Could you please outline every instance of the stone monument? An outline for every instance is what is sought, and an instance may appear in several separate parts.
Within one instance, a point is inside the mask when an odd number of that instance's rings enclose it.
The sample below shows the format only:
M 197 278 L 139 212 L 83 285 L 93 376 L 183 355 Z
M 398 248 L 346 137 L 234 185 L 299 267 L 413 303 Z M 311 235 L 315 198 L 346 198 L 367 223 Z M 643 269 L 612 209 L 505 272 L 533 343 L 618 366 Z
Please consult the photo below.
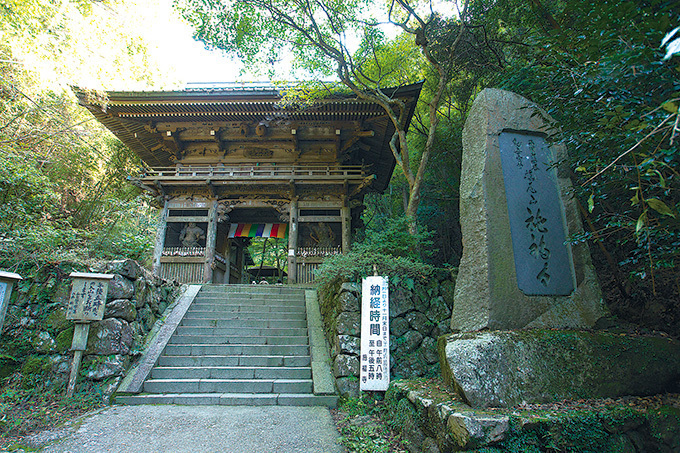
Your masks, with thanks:
M 569 328 L 590 327 L 606 313 L 587 245 L 571 246 L 565 242 L 568 236 L 583 230 L 576 202 L 571 195 L 571 185 L 564 146 L 551 141 L 553 121 L 545 112 L 526 99 L 514 93 L 496 89 L 486 89 L 477 96 L 464 127 L 460 205 L 463 253 L 456 283 L 451 326 L 454 331 L 472 331 L 484 329 L 551 328 Z

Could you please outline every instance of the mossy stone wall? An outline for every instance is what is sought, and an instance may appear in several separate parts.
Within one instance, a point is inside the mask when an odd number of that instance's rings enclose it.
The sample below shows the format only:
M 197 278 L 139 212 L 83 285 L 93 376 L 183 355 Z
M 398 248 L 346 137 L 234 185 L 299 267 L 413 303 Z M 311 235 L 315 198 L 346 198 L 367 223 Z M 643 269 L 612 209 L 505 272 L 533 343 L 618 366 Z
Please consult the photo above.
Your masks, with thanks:
M 72 356 L 70 349 L 73 336 L 73 322 L 66 319 L 66 309 L 69 301 L 71 281 L 69 275 L 72 271 L 109 273 L 115 276 L 108 292 L 105 315 L 103 321 L 91 323 L 88 345 L 81 366 L 78 388 L 85 389 L 96 386 L 106 396 L 115 390 L 122 376 L 133 360 L 139 355 L 147 334 L 158 319 L 179 294 L 180 286 L 176 283 L 163 281 L 153 276 L 133 260 L 123 260 L 103 263 L 89 269 L 82 264 L 64 263 L 46 265 L 39 269 L 34 275 L 18 283 L 12 295 L 0 342 L 0 378 L 18 373 L 27 386 L 41 385 L 47 388 L 58 388 L 64 386 L 68 378 Z
M 397 379 L 439 375 L 440 370 L 437 352 L 437 337 L 450 332 L 450 321 L 456 273 L 445 269 L 435 269 L 426 278 L 416 279 L 408 277 L 402 278 L 398 274 L 390 275 L 390 343 L 391 377 Z M 326 334 L 331 347 L 332 368 L 340 395 L 347 397 L 357 397 L 359 393 L 359 368 L 361 313 L 361 285 L 356 282 L 339 282 L 335 285 L 328 285 L 329 291 L 320 293 L 321 308 Z
M 618 453 L 655 452 L 674 453 L 680 451 L 680 401 L 671 399 L 655 404 L 632 406 L 624 400 L 615 404 L 598 407 L 581 407 L 577 409 L 522 408 L 485 410 L 471 408 L 452 395 L 440 390 L 432 382 L 410 381 L 393 381 L 385 396 L 384 415 L 392 427 L 406 438 L 409 451 L 413 453 L 444 453 L 460 451 L 469 451 L 481 453 L 537 453 L 549 451 L 589 453 Z

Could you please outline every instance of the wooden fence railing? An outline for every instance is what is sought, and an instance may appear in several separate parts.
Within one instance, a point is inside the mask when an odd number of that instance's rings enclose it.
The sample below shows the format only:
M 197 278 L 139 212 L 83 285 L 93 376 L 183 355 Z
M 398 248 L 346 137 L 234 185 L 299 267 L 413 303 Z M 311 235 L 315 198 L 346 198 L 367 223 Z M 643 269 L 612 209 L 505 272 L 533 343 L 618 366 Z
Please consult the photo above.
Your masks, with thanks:
M 219 165 L 179 165 L 175 167 L 158 167 L 148 170 L 145 174 L 140 175 L 140 179 L 209 179 L 213 180 L 248 179 L 280 179 L 284 180 L 295 179 L 363 179 L 367 173 L 365 167 L 358 165 L 351 166 L 329 165 L 283 165 L 265 164 L 259 165 L 223 166 Z
M 201 256 L 205 256 L 205 247 L 164 247 L 162 254 L 162 256 L 183 256 L 190 257 Z

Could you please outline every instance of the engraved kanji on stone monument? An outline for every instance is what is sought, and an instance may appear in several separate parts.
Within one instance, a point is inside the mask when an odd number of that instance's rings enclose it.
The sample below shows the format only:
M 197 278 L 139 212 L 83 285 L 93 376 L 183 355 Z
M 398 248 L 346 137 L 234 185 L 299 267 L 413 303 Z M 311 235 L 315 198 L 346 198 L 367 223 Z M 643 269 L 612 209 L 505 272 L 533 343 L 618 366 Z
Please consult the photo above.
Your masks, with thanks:
M 558 190 L 554 158 L 544 137 L 511 131 L 503 131 L 499 137 L 501 161 L 507 202 L 518 287 L 526 295 L 569 295 L 574 290 L 573 277 L 573 266 L 565 243 L 566 239 L 562 206 Z

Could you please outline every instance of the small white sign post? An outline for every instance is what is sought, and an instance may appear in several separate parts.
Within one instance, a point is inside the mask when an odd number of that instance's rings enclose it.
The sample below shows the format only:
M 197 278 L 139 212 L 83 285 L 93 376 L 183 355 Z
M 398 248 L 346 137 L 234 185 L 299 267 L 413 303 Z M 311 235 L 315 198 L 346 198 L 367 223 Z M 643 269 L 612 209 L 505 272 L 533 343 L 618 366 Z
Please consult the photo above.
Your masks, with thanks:
M 15 273 L 0 271 L 0 331 L 1 333 L 9 303 L 14 283 L 23 279 L 20 275 Z
M 389 333 L 389 292 L 388 277 L 374 276 L 364 278 L 362 284 L 361 350 L 360 363 L 360 390 L 365 391 L 386 391 L 390 381 L 390 356 Z
M 91 321 L 98 321 L 103 319 L 108 288 L 108 283 L 114 276 L 110 274 L 85 273 L 74 272 L 70 274 L 73 281 L 66 318 L 75 321 L 74 332 L 71 349 L 74 353 L 67 389 L 67 396 L 72 396 L 74 392 L 77 376 L 83 353 L 86 350 L 90 324 Z

